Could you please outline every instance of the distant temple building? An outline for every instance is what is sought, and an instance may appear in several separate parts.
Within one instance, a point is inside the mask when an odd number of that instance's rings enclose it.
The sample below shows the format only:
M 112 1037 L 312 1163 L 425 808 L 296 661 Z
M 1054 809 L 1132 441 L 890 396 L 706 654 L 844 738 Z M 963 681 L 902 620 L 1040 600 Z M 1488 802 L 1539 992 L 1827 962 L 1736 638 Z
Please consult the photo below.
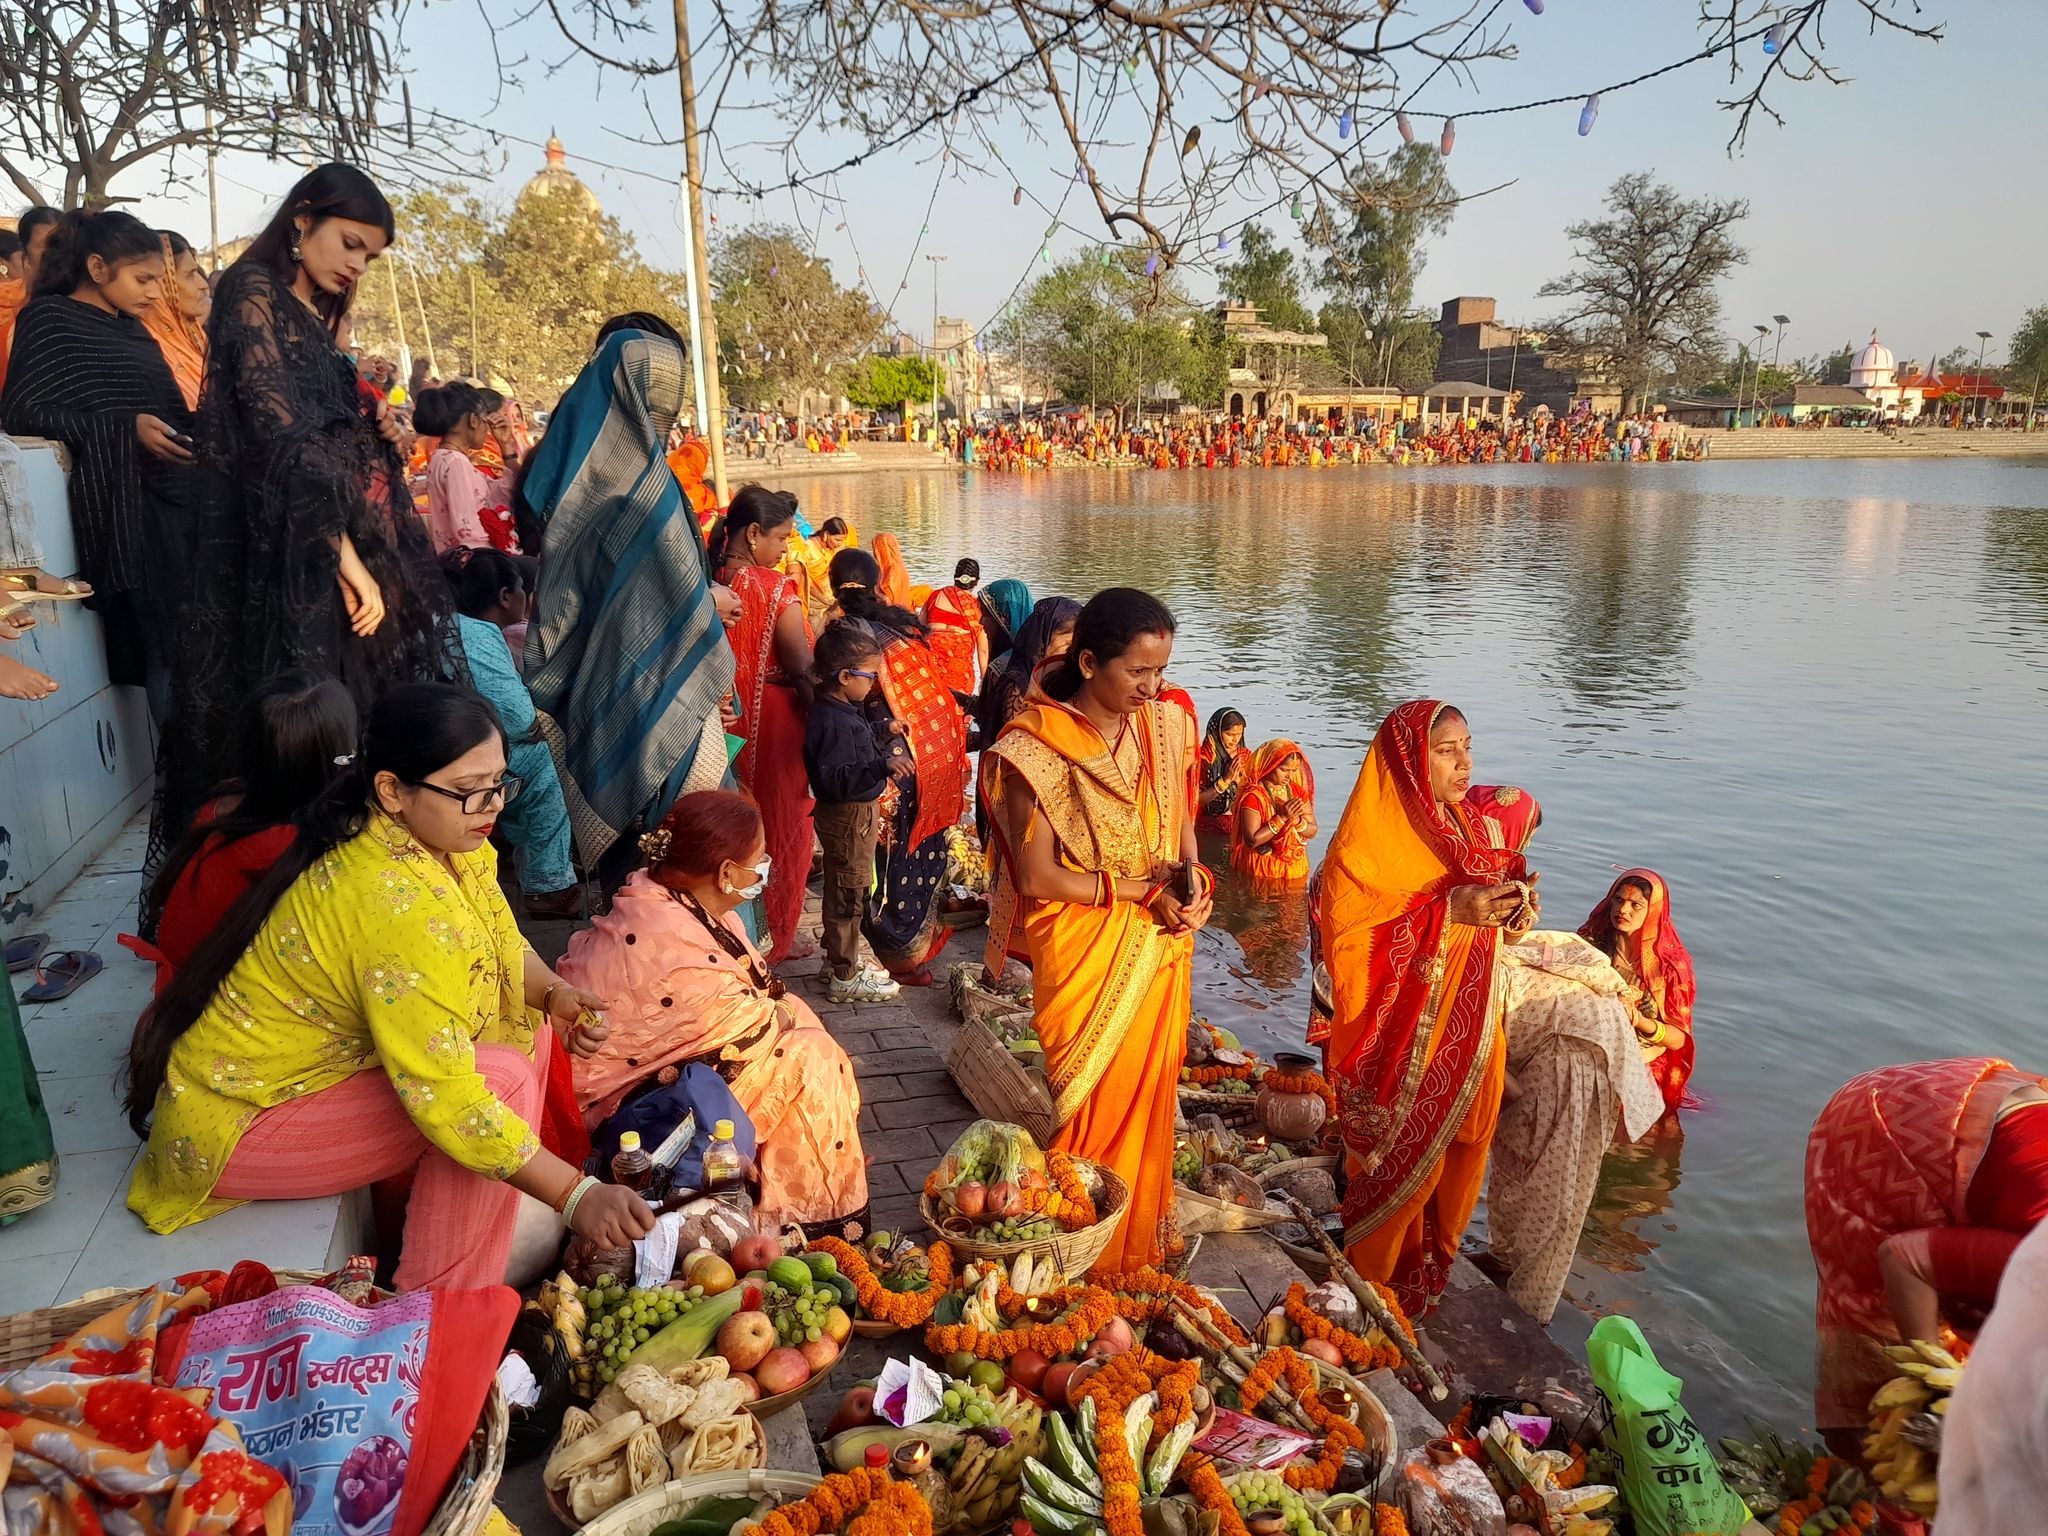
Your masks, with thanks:
M 518 195 L 519 202 L 534 196 L 567 195 L 579 200 L 585 212 L 594 219 L 602 216 L 602 207 L 597 197 L 566 164 L 566 152 L 559 138 L 552 134 L 545 146 L 545 165 L 527 182 Z
M 1441 340 L 1435 375 L 1440 384 L 1450 382 L 1478 385 L 1469 392 L 1474 396 L 1511 390 L 1517 399 L 1516 414 L 1527 415 L 1541 405 L 1560 415 L 1583 406 L 1598 412 L 1618 411 L 1622 401 L 1620 388 L 1547 347 L 1543 331 L 1505 325 L 1496 320 L 1497 301 L 1490 297 L 1463 296 L 1444 302 L 1436 329 Z

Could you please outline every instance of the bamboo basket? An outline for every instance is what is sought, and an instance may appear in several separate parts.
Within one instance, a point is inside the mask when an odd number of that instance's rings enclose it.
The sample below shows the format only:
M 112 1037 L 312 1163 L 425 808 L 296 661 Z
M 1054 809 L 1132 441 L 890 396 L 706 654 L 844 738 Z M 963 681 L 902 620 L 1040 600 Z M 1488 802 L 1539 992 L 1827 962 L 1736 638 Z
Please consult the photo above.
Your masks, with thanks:
M 1263 1208 L 1254 1208 L 1200 1193 L 1184 1184 L 1175 1183 L 1176 1218 L 1183 1235 L 1260 1230 L 1293 1220 L 1288 1214 Z
M 822 1480 L 816 1476 L 780 1471 L 759 1470 L 750 1472 L 722 1472 L 675 1480 L 624 1500 L 581 1528 L 591 1536 L 647 1536 L 661 1523 L 687 1515 L 701 1500 L 715 1497 L 774 1496 L 782 1503 L 804 1498 Z
M 491 1515 L 495 1493 L 504 1469 L 509 1425 L 509 1406 L 498 1384 L 493 1380 L 485 1399 L 482 1417 L 457 1464 L 439 1504 L 421 1536 L 478 1536 Z M 0 1375 L 32 1363 L 55 1346 L 117 1306 L 137 1300 L 154 1287 L 102 1289 L 61 1304 L 0 1318 Z M 280 1287 L 318 1283 L 325 1274 L 297 1271 L 279 1271 L 274 1275 Z
M 970 1022 L 961 1027 L 948 1059 L 948 1071 L 963 1094 L 984 1118 L 1023 1127 L 1040 1147 L 1050 1146 L 1061 1125 L 1044 1072 L 1027 1068 L 982 1023 Z
M 1398 1451 L 1398 1435 L 1390 1415 L 1372 1391 L 1359 1379 L 1347 1371 L 1310 1356 L 1299 1356 L 1313 1369 L 1319 1387 L 1340 1386 L 1347 1392 L 1356 1406 L 1354 1418 L 1365 1435 L 1366 1443 L 1364 1454 L 1369 1463 L 1387 1464 Z M 1260 1357 L 1270 1351 L 1257 1351 Z
M 1256 1107 L 1257 1093 L 1227 1094 L 1183 1085 L 1178 1092 L 1180 1117 L 1191 1124 L 1197 1115 L 1215 1114 L 1227 1128 L 1241 1132 L 1261 1126 Z
M 1019 1254 L 1050 1255 L 1061 1274 L 1077 1278 L 1091 1268 L 1113 1239 L 1129 1199 L 1128 1187 L 1114 1171 L 1077 1157 L 1073 1161 L 1090 1188 L 1100 1218 L 1094 1225 L 1036 1241 L 994 1242 L 956 1234 L 940 1225 L 940 1209 L 930 1195 L 920 1195 L 921 1212 L 928 1227 L 946 1240 L 961 1265 L 975 1260 L 1010 1262 Z

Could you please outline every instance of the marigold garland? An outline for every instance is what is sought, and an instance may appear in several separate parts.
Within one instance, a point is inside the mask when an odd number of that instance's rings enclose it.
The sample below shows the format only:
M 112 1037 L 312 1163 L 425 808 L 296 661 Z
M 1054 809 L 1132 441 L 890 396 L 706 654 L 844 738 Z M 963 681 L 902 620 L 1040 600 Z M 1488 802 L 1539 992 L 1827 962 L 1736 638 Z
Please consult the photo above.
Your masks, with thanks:
M 1410 1536 L 1410 1529 L 1404 1513 L 1398 1506 L 1383 1503 L 1375 1504 L 1374 1517 L 1374 1536 Z
M 811 1243 L 806 1251 L 829 1254 L 841 1272 L 854 1282 L 860 1309 L 869 1318 L 907 1328 L 928 1322 L 938 1303 L 950 1287 L 953 1276 L 951 1248 L 942 1240 L 933 1241 L 926 1250 L 930 1280 L 924 1290 L 916 1292 L 894 1292 L 883 1286 L 865 1256 L 841 1239 L 825 1236 Z
M 1335 1483 L 1349 1449 L 1365 1450 L 1365 1433 L 1350 1419 L 1324 1407 L 1317 1397 L 1315 1373 L 1306 1361 L 1292 1350 L 1285 1347 L 1268 1351 L 1249 1372 L 1240 1392 L 1241 1410 L 1249 1416 L 1282 1379 L 1294 1395 L 1300 1410 L 1324 1433 L 1323 1447 L 1313 1461 L 1290 1464 L 1282 1479 L 1295 1490 L 1326 1492 Z
M 890 1483 L 846 1528 L 845 1536 L 934 1536 L 934 1521 L 930 1507 L 915 1485 L 903 1480 Z
M 1212 1460 L 1202 1453 L 1191 1453 L 1183 1459 L 1180 1471 L 1181 1480 L 1204 1509 L 1216 1511 L 1220 1517 L 1220 1536 L 1249 1536 L 1248 1530 Z
M 894 1482 L 888 1469 L 861 1467 L 849 1472 L 829 1474 L 803 1499 L 780 1507 L 746 1529 L 744 1536 L 813 1536 L 839 1532 L 853 1515 L 881 1499 Z M 915 1502 L 924 1509 L 923 1534 L 931 1531 L 930 1511 L 920 1496 Z M 906 1519 L 916 1519 L 906 1511 Z
M 1155 1355 L 1148 1361 L 1134 1351 L 1115 1356 L 1081 1386 L 1080 1398 L 1095 1401 L 1097 1413 L 1095 1440 L 1096 1461 L 1105 1495 L 1102 1522 L 1112 1536 L 1143 1536 L 1140 1496 L 1141 1475 L 1124 1435 L 1125 1415 L 1132 1402 L 1148 1391 L 1159 1391 L 1162 1411 L 1154 1414 L 1153 1434 L 1146 1448 L 1148 1454 L 1161 1436 L 1192 1411 L 1191 1392 L 1201 1369 L 1196 1361 L 1168 1362 Z
M 1254 1060 L 1240 1065 L 1222 1064 L 1183 1068 L 1183 1080 L 1197 1086 L 1208 1087 L 1227 1080 L 1244 1081 L 1248 1082 L 1254 1079 L 1260 1071 L 1260 1064 Z
M 1778 1536 L 1798 1536 L 1808 1521 L 1832 1507 L 1826 1493 L 1848 1464 L 1837 1458 L 1824 1454 L 1816 1459 L 1807 1477 L 1807 1496 L 1781 1506 L 1776 1527 Z M 1838 1536 L 1864 1536 L 1875 1528 L 1877 1509 L 1870 1501 L 1859 1499 L 1846 1509 L 1848 1520 L 1835 1526 Z
M 1131 1322 L 1154 1322 L 1165 1315 L 1169 1299 L 1178 1299 L 1192 1311 L 1206 1314 L 1219 1331 L 1239 1346 L 1249 1345 L 1249 1336 L 1228 1312 L 1193 1285 L 1148 1267 L 1128 1272 L 1099 1272 L 1092 1277 L 1095 1284 L 1115 1295 L 1118 1314 Z
M 1371 1332 L 1383 1341 L 1377 1344 L 1371 1342 L 1372 1335 L 1363 1337 L 1336 1325 L 1313 1310 L 1308 1302 L 1305 1286 L 1298 1283 L 1291 1286 L 1283 1302 L 1284 1315 L 1306 1338 L 1319 1339 L 1332 1344 L 1340 1351 L 1347 1365 L 1360 1373 L 1379 1368 L 1400 1369 L 1405 1362 L 1401 1349 L 1376 1327 Z M 1394 1316 L 1414 1341 L 1413 1327 L 1388 1289 L 1376 1286 Z
M 1036 1298 L 1024 1298 L 1005 1286 L 999 1287 L 996 1302 L 999 1313 L 1012 1320 L 1033 1301 L 1053 1306 L 1061 1320 L 989 1332 L 963 1324 L 930 1324 L 925 1335 L 928 1348 L 937 1355 L 965 1352 L 986 1360 L 1005 1361 L 1024 1349 L 1034 1349 L 1054 1358 L 1072 1353 L 1097 1334 L 1115 1312 L 1112 1296 L 1093 1286 L 1069 1286 Z
M 1568 1447 L 1570 1459 L 1566 1467 L 1554 1475 L 1553 1484 L 1560 1489 L 1571 1490 L 1583 1486 L 1587 1473 L 1587 1453 L 1585 1447 L 1573 1440 Z
M 1326 1124 L 1337 1119 L 1338 1111 L 1334 1089 L 1322 1075 L 1311 1070 L 1305 1070 L 1299 1073 L 1287 1073 L 1274 1066 L 1266 1072 L 1261 1083 L 1262 1088 L 1289 1094 L 1315 1094 L 1322 1099 L 1326 1107 Z

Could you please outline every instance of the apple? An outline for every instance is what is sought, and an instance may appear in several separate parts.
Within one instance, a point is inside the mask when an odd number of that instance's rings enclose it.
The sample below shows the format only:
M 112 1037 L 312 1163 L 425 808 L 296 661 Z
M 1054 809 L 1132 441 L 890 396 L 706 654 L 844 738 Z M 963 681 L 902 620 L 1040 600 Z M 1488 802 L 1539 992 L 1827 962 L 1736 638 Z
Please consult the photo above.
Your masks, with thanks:
M 966 1379 L 978 1358 L 970 1352 L 958 1351 L 946 1356 L 943 1363 L 946 1375 L 958 1379 Z
M 812 1373 L 810 1364 L 803 1352 L 790 1346 L 771 1349 L 759 1362 L 754 1372 L 761 1391 L 768 1396 L 776 1396 L 803 1387 Z
M 798 1348 L 808 1365 L 810 1374 L 818 1374 L 829 1370 L 839 1357 L 840 1344 L 828 1336 L 822 1336 L 818 1339 L 805 1341 Z
M 771 1235 L 757 1233 L 741 1239 L 733 1245 L 731 1260 L 734 1269 L 743 1274 L 765 1270 L 784 1253 L 779 1239 Z
M 1023 1208 L 1018 1186 L 1008 1181 L 998 1181 L 988 1186 L 986 1198 L 986 1212 L 1001 1219 L 1019 1214 Z
M 1332 1366 L 1340 1368 L 1345 1364 L 1342 1352 L 1336 1345 L 1327 1340 L 1316 1338 L 1307 1338 L 1295 1347 L 1298 1353 L 1315 1359 Z
M 852 1320 L 843 1307 L 835 1305 L 827 1309 L 820 1324 L 823 1334 L 836 1345 L 843 1346 L 852 1332 Z
M 1009 1376 L 1026 1391 L 1036 1392 L 1040 1390 L 1051 1364 L 1049 1359 L 1043 1352 L 1027 1348 L 1016 1353 L 1009 1362 Z
M 827 1426 L 828 1436 L 850 1428 L 862 1427 L 876 1422 L 875 1403 L 875 1388 L 871 1385 L 860 1385 L 849 1389 L 842 1398 Z
M 734 1372 L 747 1372 L 760 1365 L 775 1347 L 775 1327 L 768 1314 L 758 1311 L 741 1311 L 726 1320 L 716 1338 L 715 1350 Z
M 987 1190 L 980 1182 L 970 1181 L 957 1185 L 954 1190 L 955 1204 L 961 1215 L 971 1220 L 979 1220 L 984 1214 L 987 1203 Z
M 1041 1380 L 1039 1391 L 1054 1409 L 1065 1409 L 1068 1405 L 1067 1395 L 1069 1382 L 1076 1370 L 1075 1364 L 1070 1362 L 1056 1362 L 1048 1367 Z
M 1127 1352 L 1135 1342 L 1135 1335 L 1128 1322 L 1121 1317 L 1112 1316 L 1099 1331 L 1086 1353 L 1088 1359 L 1103 1359 Z
M 742 1404 L 758 1402 L 763 1395 L 757 1381 L 753 1375 L 746 1373 L 733 1373 L 727 1378 L 739 1385 L 743 1393 Z
M 682 1278 L 687 1286 L 700 1286 L 705 1296 L 718 1295 L 731 1288 L 737 1281 L 734 1266 L 724 1258 L 709 1249 L 696 1249 L 685 1257 Z

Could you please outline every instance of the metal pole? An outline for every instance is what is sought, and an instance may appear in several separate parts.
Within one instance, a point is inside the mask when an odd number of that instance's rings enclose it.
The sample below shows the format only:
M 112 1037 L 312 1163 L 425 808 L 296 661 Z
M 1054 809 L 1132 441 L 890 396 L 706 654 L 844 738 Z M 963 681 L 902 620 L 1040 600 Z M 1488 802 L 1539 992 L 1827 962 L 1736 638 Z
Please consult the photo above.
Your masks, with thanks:
M 939 404 L 940 384 L 940 353 L 938 337 L 939 265 L 946 260 L 946 256 L 927 253 L 926 259 L 931 265 L 933 281 L 933 322 L 931 340 L 931 358 L 933 371 L 932 388 L 932 435 L 934 451 L 939 451 L 940 435 Z
M 679 212 L 683 235 L 693 254 L 693 259 L 685 263 L 684 271 L 688 332 L 694 338 L 700 335 L 699 317 L 702 306 L 698 283 L 698 271 L 694 258 L 695 245 L 693 203 L 686 184 L 679 199 Z M 713 436 L 708 413 L 707 374 L 718 367 L 715 356 L 707 360 L 704 346 L 694 342 L 689 348 L 696 427 L 709 446 Z
M 1519 328 L 1511 328 L 1511 348 L 1510 377 L 1508 383 L 1507 412 L 1511 420 L 1514 409 L 1514 379 L 1519 350 Z
M 697 117 L 697 94 L 694 82 L 686 0 L 672 0 L 686 161 L 685 200 L 688 204 L 692 267 L 698 296 L 692 334 L 704 359 L 700 372 L 706 417 L 703 427 L 709 450 L 715 495 L 721 507 L 730 502 L 723 430 L 723 410 L 716 361 L 718 355 L 716 325 L 710 302 L 711 288 L 702 201 L 703 179 Z

